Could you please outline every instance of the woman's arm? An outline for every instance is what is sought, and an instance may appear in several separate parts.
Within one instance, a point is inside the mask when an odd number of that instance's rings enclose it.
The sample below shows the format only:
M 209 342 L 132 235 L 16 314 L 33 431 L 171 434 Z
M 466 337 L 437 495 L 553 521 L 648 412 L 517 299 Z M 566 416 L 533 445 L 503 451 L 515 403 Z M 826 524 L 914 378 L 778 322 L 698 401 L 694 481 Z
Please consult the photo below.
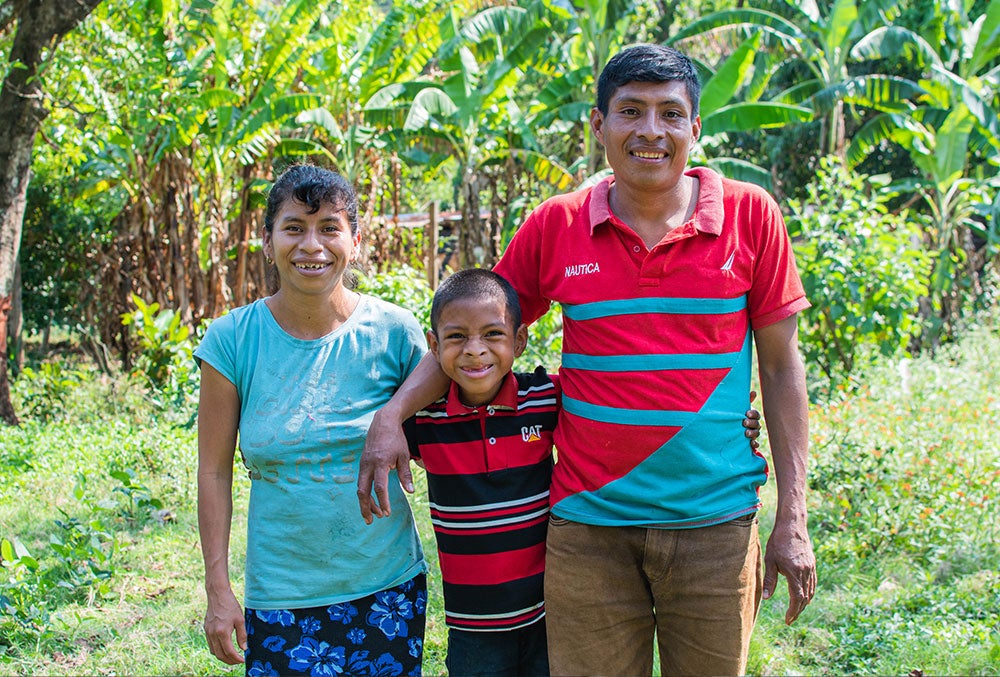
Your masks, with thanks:
M 232 500 L 233 466 L 240 413 L 239 396 L 234 385 L 207 363 L 201 364 L 201 380 L 198 416 L 198 522 L 205 568 L 205 584 L 207 607 L 204 628 L 211 653 L 226 664 L 244 663 L 243 654 L 233 645 L 233 632 L 240 649 L 246 649 L 246 636 L 243 611 L 232 590 L 228 569 L 228 554 L 233 504 Z

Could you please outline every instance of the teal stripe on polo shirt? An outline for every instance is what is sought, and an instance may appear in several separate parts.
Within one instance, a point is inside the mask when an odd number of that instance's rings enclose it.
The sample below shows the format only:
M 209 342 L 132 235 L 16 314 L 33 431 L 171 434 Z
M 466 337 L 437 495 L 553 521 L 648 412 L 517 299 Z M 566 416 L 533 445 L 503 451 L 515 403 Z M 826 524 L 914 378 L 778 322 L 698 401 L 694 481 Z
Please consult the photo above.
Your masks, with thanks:
M 594 489 L 567 496 L 552 506 L 552 515 L 580 523 L 610 526 L 646 526 L 672 528 L 694 528 L 720 523 L 751 512 L 759 505 L 758 488 L 765 483 L 767 464 L 763 457 L 751 450 L 741 425 L 743 403 L 748 401 L 752 356 L 750 333 L 729 375 L 723 379 L 691 421 L 622 477 Z M 678 412 L 641 412 L 643 423 L 657 425 Z M 601 407 L 584 410 L 593 415 L 608 415 Z M 576 404 L 564 396 L 564 409 L 569 413 Z M 706 482 L 692 484 L 692 478 L 705 478 Z M 627 433 L 622 435 L 622 444 L 628 444 Z
M 604 372 L 620 372 L 653 371 L 688 369 L 730 369 L 739 357 L 738 351 L 729 353 L 705 354 L 666 354 L 598 356 L 575 353 L 563 354 L 562 367 L 565 368 Z
M 747 308 L 747 295 L 727 299 L 709 298 L 688 298 L 666 297 L 621 299 L 582 304 L 563 304 L 563 314 L 573 320 L 580 321 L 620 315 L 651 314 L 671 314 L 716 315 L 739 312 Z
M 674 426 L 679 427 L 687 425 L 696 418 L 696 414 L 691 412 L 664 410 L 644 410 L 617 408 L 597 405 L 568 397 L 564 393 L 562 401 L 563 409 L 568 413 L 599 422 L 626 425 L 659 426 Z

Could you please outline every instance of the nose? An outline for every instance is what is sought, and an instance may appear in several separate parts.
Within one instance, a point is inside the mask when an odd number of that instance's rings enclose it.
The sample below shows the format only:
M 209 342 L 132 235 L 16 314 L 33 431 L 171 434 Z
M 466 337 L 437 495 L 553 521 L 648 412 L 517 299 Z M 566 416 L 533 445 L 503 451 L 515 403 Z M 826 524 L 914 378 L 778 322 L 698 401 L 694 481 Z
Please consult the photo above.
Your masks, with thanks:
M 485 342 L 480 337 L 472 336 L 467 339 L 464 346 L 464 352 L 469 355 L 476 356 L 486 354 L 486 349 Z
M 663 122 L 659 114 L 656 110 L 649 110 L 640 118 L 637 135 L 645 139 L 658 139 L 664 137 L 664 127 Z
M 301 249 L 308 251 L 319 251 L 322 247 L 320 241 L 319 234 L 317 230 L 313 228 L 306 228 L 300 243 Z

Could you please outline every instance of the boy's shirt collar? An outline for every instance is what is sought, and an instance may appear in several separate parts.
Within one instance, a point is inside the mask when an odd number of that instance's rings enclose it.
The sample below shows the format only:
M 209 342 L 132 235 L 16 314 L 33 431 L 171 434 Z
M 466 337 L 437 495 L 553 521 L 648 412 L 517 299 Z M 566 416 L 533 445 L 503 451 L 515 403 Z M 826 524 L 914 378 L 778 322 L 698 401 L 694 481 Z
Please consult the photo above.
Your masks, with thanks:
M 517 411 L 518 403 L 518 384 L 513 372 L 508 372 L 495 398 L 488 404 L 475 407 L 469 407 L 461 403 L 458 386 L 453 380 L 450 384 L 449 391 L 446 397 L 446 412 L 448 416 L 466 415 L 471 412 L 485 408 L 489 408 L 513 411 Z

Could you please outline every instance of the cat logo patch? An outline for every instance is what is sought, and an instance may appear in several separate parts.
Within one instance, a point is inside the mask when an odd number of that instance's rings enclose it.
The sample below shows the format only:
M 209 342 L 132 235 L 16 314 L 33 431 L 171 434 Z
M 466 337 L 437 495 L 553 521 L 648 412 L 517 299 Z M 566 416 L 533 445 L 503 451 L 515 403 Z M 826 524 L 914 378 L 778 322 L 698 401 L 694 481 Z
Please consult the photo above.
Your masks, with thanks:
M 533 442 L 541 440 L 541 425 L 535 425 L 531 426 L 524 426 L 521 430 L 523 442 Z

